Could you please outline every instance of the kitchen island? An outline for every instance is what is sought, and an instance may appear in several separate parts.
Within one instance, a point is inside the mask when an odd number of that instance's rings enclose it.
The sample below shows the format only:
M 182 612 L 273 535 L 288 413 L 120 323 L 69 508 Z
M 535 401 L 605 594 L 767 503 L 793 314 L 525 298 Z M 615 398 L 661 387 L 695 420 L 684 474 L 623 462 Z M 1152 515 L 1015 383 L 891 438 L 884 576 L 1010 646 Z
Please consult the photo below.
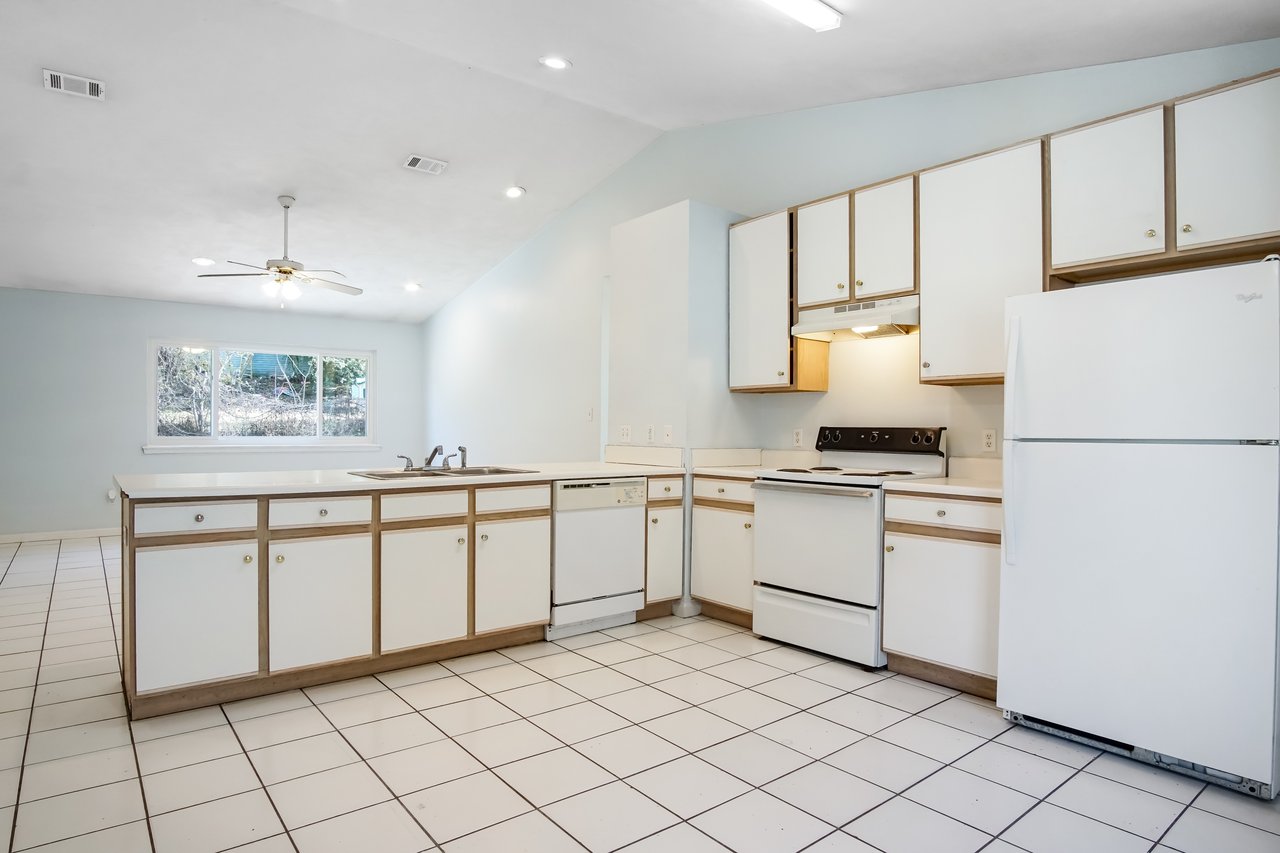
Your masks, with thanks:
M 683 482 L 682 468 L 595 462 L 522 465 L 520 473 L 436 476 L 384 481 L 333 470 L 116 476 L 122 499 L 124 685 L 133 719 L 411 666 L 540 640 L 550 617 L 551 482 L 624 476 L 649 478 L 651 505 L 661 507 L 662 483 Z

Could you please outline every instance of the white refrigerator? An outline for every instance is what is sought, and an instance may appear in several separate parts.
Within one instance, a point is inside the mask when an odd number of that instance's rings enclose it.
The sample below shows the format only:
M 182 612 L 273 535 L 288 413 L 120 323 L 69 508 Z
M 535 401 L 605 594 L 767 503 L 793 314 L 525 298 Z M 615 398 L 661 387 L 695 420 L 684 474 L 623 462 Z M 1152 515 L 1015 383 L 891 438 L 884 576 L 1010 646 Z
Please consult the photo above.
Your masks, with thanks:
M 1279 604 L 1277 539 L 1280 509 L 1280 260 L 1267 261 L 1014 297 L 1006 302 L 1004 501 L 997 702 L 1008 718 L 1265 798 L 1276 796 L 1280 761 L 1277 615 Z

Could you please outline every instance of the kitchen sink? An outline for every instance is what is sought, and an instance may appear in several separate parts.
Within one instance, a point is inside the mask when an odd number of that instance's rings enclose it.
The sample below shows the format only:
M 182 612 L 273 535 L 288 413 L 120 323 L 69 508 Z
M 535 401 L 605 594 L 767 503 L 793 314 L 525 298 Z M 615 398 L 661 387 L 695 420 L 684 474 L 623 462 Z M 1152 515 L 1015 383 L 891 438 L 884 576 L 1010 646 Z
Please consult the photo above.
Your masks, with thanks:
M 521 469 L 491 466 L 479 466 L 477 467 L 464 467 L 442 470 L 440 473 L 447 475 L 467 476 L 509 474 L 526 473 L 538 473 L 529 469 Z
M 419 478 L 443 476 L 445 472 L 438 470 L 411 469 L 407 470 L 385 469 L 379 470 L 348 471 L 349 474 L 373 479 L 386 480 L 415 479 Z

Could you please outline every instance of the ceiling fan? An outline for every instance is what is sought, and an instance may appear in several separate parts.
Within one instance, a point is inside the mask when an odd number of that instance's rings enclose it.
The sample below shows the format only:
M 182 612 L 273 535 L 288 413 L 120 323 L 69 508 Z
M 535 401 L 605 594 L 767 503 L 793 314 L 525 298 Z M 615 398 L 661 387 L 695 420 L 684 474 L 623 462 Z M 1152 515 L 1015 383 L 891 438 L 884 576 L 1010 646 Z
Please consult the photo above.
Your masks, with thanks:
M 284 211 L 284 248 L 281 258 L 267 260 L 264 267 L 236 261 L 226 261 L 229 263 L 261 271 L 253 273 L 201 274 L 196 277 L 265 277 L 271 279 L 263 284 L 269 296 L 281 295 L 286 299 L 295 299 L 301 294 L 298 284 L 309 285 L 349 295 L 360 295 L 364 291 L 360 288 L 318 277 L 315 273 L 327 273 L 346 277 L 336 270 L 306 270 L 303 264 L 288 258 L 288 224 L 289 210 L 296 200 L 293 196 L 280 195 L 277 199 Z

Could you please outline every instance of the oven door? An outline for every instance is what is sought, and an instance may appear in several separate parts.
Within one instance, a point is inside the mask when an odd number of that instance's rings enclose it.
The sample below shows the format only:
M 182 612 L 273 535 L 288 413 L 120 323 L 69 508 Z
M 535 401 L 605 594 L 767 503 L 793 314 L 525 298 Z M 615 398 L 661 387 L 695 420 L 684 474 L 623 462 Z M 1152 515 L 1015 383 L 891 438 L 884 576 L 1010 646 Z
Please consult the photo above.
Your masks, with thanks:
M 878 488 L 834 486 L 758 480 L 753 485 L 755 492 L 754 577 L 759 583 L 870 607 L 880 606 L 883 527 L 882 491 Z

